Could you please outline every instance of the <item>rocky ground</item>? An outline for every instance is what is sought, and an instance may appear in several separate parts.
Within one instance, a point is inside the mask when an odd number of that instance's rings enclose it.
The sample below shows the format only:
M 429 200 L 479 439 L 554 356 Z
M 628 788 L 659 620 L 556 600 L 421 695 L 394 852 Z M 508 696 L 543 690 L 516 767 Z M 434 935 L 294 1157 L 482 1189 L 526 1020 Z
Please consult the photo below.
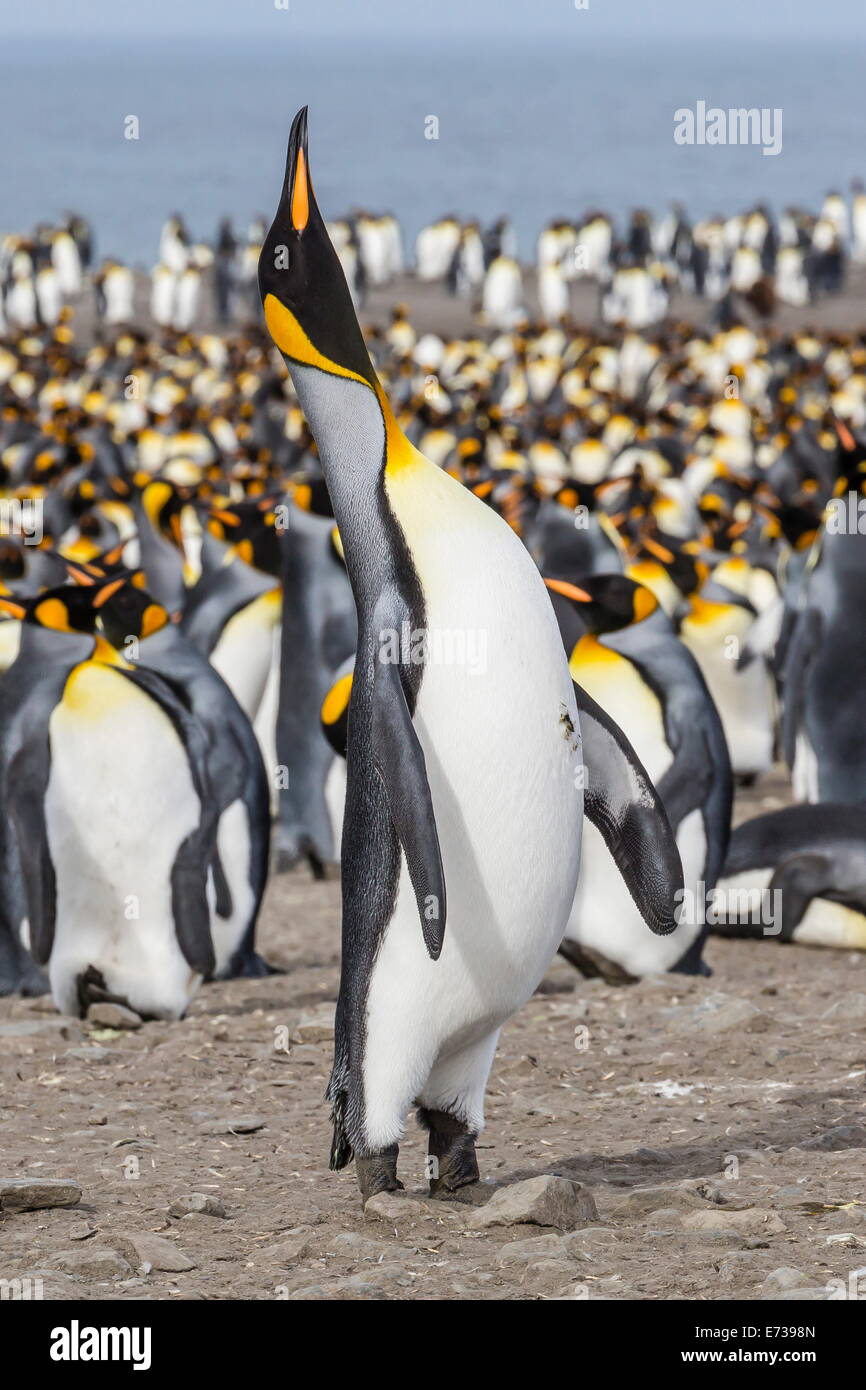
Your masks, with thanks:
M 262 947 L 285 975 L 207 986 L 183 1022 L 126 1029 L 57 1017 L 47 1000 L 0 1000 L 0 1279 L 40 1278 L 47 1299 L 637 1299 L 820 1298 L 857 1286 L 853 1272 L 866 1266 L 866 957 L 754 942 L 713 941 L 711 980 L 658 977 L 624 989 L 578 980 L 565 963 L 554 964 L 540 990 L 504 1031 L 489 1086 L 488 1125 L 480 1144 L 484 1206 L 425 1200 L 423 1138 L 413 1125 L 400 1152 L 407 1195 L 375 1199 L 363 1214 L 352 1172 L 328 1173 L 329 1126 L 322 1098 L 329 1070 L 339 947 L 339 884 L 314 882 L 301 870 L 272 880 L 262 921 Z M 772 783 L 754 805 L 773 804 Z M 72 1205 L 21 1210 L 51 1200 Z

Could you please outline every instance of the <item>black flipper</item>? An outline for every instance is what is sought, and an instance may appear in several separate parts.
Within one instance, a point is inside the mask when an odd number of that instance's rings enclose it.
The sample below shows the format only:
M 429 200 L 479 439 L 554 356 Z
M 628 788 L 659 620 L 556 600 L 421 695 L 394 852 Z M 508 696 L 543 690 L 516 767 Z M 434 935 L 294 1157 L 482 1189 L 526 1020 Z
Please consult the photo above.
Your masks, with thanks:
M 423 751 L 414 726 L 397 664 L 378 660 L 375 669 L 373 696 L 373 761 L 384 787 L 392 820 L 405 856 L 418 907 L 425 944 L 431 958 L 437 960 L 442 950 L 446 920 L 446 889 L 437 829 Z
M 818 853 L 804 853 L 788 859 L 776 868 L 769 885 L 770 893 L 781 892 L 782 920 L 779 940 L 787 942 L 793 941 L 796 930 L 813 899 L 820 896 L 834 884 L 834 867 L 829 858 Z
M 575 683 L 587 784 L 584 790 L 584 812 L 601 834 L 641 915 L 654 935 L 669 935 L 678 926 L 677 911 L 683 900 L 683 873 L 675 839 L 660 797 L 626 737 L 612 719 Z
M 53 863 L 50 854 L 44 808 L 44 801 L 50 773 L 50 757 L 47 734 L 24 744 L 12 760 L 6 778 L 7 794 L 4 799 L 14 826 L 19 848 L 18 864 L 24 888 L 30 932 L 30 952 L 38 965 L 46 965 L 50 957 L 54 938 L 56 910 L 56 882 Z M 8 796 L 8 788 L 15 788 L 15 798 Z
M 186 755 L 192 779 L 201 807 L 200 822 L 179 848 L 171 874 L 172 910 L 178 944 L 184 957 L 192 969 L 206 978 L 213 976 L 216 960 L 210 926 L 210 909 L 207 897 L 208 873 L 216 853 L 220 800 L 214 792 L 208 772 L 208 740 L 202 724 L 194 718 L 176 690 L 154 671 L 143 666 L 117 668 L 120 673 L 141 689 L 161 707 L 176 729 Z
M 820 613 L 814 609 L 807 609 L 799 614 L 788 646 L 782 676 L 782 734 L 784 754 L 789 770 L 794 768 L 797 737 L 802 725 L 804 716 L 806 686 L 815 654 L 819 650 L 822 634 L 822 622 Z

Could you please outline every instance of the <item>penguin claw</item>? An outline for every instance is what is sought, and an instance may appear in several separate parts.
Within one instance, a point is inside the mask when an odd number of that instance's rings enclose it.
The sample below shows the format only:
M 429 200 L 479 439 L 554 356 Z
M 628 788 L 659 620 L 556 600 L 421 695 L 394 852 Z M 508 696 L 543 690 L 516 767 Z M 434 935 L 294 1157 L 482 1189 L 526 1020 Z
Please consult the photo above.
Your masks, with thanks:
M 404 1190 L 404 1185 L 397 1179 L 396 1172 L 398 1153 L 398 1146 L 394 1145 L 377 1154 L 368 1156 L 355 1156 L 356 1175 L 364 1204 L 376 1193 L 385 1191 L 390 1192 Z
M 475 1147 L 476 1136 L 463 1121 L 448 1113 L 420 1108 L 418 1114 L 419 1122 L 428 1129 L 428 1171 L 430 1196 L 437 1198 L 453 1198 L 464 1201 L 472 1201 L 468 1191 L 464 1197 L 456 1194 L 478 1185 L 480 1178 Z

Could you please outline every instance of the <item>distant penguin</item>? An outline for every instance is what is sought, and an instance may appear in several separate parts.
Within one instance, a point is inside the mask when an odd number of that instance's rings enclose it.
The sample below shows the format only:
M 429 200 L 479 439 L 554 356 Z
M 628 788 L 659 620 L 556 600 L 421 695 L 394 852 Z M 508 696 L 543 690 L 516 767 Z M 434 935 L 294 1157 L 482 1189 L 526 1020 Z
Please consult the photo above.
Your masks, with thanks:
M 134 277 L 132 271 L 127 267 L 118 263 L 112 262 L 102 269 L 102 290 L 104 297 L 104 318 L 107 325 L 118 325 L 129 324 L 134 318 Z
M 485 276 L 482 293 L 482 311 L 486 319 L 494 328 L 505 329 L 513 327 L 520 316 L 523 290 L 521 269 L 516 260 L 500 256 L 490 264 Z
M 47 968 L 53 999 L 60 1012 L 84 1015 L 90 1003 L 104 1000 L 125 1003 L 145 1017 L 179 1018 L 204 978 L 213 974 L 217 959 L 211 934 L 206 882 L 216 847 L 217 814 L 207 774 L 205 734 L 166 681 L 128 662 L 93 629 L 100 607 L 123 581 L 87 588 L 64 586 L 13 606 L 16 616 L 39 629 L 36 642 L 24 644 L 16 662 L 3 678 L 2 764 L 8 811 L 17 838 L 26 907 L 25 941 L 36 963 Z M 58 640 L 68 653 L 45 666 L 38 658 L 39 648 Z
M 809 283 L 805 271 L 803 254 L 799 247 L 782 247 L 777 254 L 775 276 L 775 290 L 777 298 L 782 302 L 797 307 L 804 307 L 809 301 Z
M 267 498 L 223 508 L 211 508 L 207 528 L 229 547 L 205 567 L 197 583 L 188 591 L 181 619 L 181 631 L 222 676 L 251 721 L 255 723 L 269 685 L 278 681 L 282 593 L 279 581 L 280 551 L 274 528 L 273 501 Z M 270 746 L 273 736 L 270 731 L 264 754 L 271 768 L 275 761 Z
M 60 295 L 66 299 L 73 298 L 82 292 L 82 268 L 79 249 L 74 238 L 68 229 L 62 228 L 53 235 L 51 246 L 51 262 L 57 277 Z
M 323 875 L 328 865 L 339 861 L 340 840 L 335 835 L 328 783 L 333 757 L 319 726 L 321 705 L 346 659 L 354 655 L 357 642 L 357 621 L 340 538 L 332 516 L 320 514 L 298 486 L 289 512 L 290 520 L 283 538 L 282 580 L 283 592 L 281 639 L 279 658 L 279 694 L 276 721 L 276 763 L 291 769 L 288 785 L 280 789 L 274 844 L 274 864 L 279 872 L 306 858 L 315 876 Z
M 548 264 L 539 269 L 538 282 L 538 290 L 539 304 L 543 318 L 549 323 L 557 323 L 567 315 L 569 310 L 569 298 L 568 285 L 562 269 L 558 264 Z
M 415 245 L 416 272 L 419 279 L 428 282 L 432 282 L 445 279 L 460 242 L 461 228 L 459 223 L 455 218 L 447 217 L 424 228 L 419 232 Z
M 846 950 L 866 950 L 866 810 L 860 806 L 820 803 L 790 807 L 749 820 L 734 830 L 714 909 L 716 921 L 712 929 L 721 935 L 761 937 L 784 942 Z
M 165 328 L 172 326 L 175 318 L 175 309 L 179 276 L 163 263 L 159 263 L 154 269 L 151 276 L 151 293 L 150 308 L 151 316 L 158 327 Z
M 266 323 L 289 366 L 300 402 L 316 438 L 358 609 L 359 637 L 348 729 L 347 799 L 342 848 L 343 950 L 334 1067 L 328 1090 L 334 1125 L 332 1166 L 342 1168 L 354 1157 L 362 1197 L 397 1188 L 398 1145 L 413 1101 L 429 1134 L 434 1189 L 445 1194 L 479 1179 L 474 1142 L 483 1124 L 483 1098 L 500 1026 L 532 993 L 560 942 L 577 878 L 582 798 L 573 781 L 579 746 L 576 706 L 555 621 L 535 567 L 517 537 L 491 509 L 416 451 L 402 433 L 371 365 L 336 254 L 328 241 L 308 171 L 306 108 L 293 122 L 280 204 L 258 269 Z M 469 628 L 486 633 L 487 674 L 429 659 L 419 640 Z M 274 247 L 289 245 L 289 269 L 275 269 Z
M 757 615 L 755 608 L 745 599 L 734 596 L 709 598 L 696 593 L 691 596 L 688 609 L 680 624 L 680 636 L 697 661 L 721 717 L 734 774 L 747 784 L 769 769 L 773 760 L 775 737 L 775 702 L 771 677 L 764 661 L 759 659 L 744 665 L 739 659 Z
M 822 527 L 809 555 L 784 659 L 782 728 L 785 756 L 792 773 L 795 797 L 805 801 L 856 803 L 863 800 L 866 787 L 866 732 L 860 712 L 861 696 L 866 684 L 866 633 L 862 630 L 866 608 L 866 539 L 856 525 L 866 492 L 866 449 L 845 425 L 838 421 L 839 445 L 837 466 L 840 476 L 835 495 L 827 504 Z

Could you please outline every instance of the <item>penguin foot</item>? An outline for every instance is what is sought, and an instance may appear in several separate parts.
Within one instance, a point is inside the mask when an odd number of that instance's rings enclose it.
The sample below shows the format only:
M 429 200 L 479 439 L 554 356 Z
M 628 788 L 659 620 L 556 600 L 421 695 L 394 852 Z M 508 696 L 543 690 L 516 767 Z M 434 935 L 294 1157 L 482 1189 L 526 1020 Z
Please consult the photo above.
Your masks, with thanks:
M 428 1131 L 428 1171 L 430 1196 L 449 1197 L 461 1189 L 478 1182 L 480 1177 L 475 1148 L 476 1134 L 469 1130 L 465 1122 L 446 1112 L 419 1109 L 418 1116 L 420 1122 Z
M 557 950 L 585 978 L 600 978 L 610 985 L 622 985 L 636 983 L 637 977 L 630 974 L 618 965 L 591 948 L 579 945 L 574 941 L 565 939 Z
M 216 978 L 223 979 L 248 978 L 259 978 L 288 973 L 283 969 L 270 965 L 264 958 L 254 951 L 250 951 L 244 954 L 239 954 L 231 963 L 227 973 Z
M 398 1147 L 396 1144 L 382 1150 L 379 1154 L 355 1157 L 356 1175 L 364 1204 L 372 1196 L 378 1192 L 403 1190 L 403 1185 L 397 1178 Z

